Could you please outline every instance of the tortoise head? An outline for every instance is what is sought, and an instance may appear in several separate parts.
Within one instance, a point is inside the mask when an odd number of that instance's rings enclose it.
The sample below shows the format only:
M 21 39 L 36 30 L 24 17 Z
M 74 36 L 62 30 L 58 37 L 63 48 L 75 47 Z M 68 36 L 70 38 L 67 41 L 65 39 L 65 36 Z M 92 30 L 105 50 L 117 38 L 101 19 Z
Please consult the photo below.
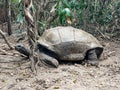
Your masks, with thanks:
M 15 51 L 16 50 L 21 53 L 28 57 L 29 57 L 30 53 L 30 51 L 23 46 L 25 45 L 19 44 L 18 43 L 15 47 Z

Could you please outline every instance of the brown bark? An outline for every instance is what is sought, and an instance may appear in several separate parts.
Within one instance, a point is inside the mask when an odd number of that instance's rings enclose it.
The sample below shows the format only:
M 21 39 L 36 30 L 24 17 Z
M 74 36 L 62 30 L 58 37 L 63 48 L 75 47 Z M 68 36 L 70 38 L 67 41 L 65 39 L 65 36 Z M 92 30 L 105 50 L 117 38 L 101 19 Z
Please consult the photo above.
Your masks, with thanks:
M 11 11 L 10 6 L 8 0 L 5 0 L 5 11 L 6 21 L 8 24 L 8 35 L 11 35 L 12 34 L 11 25 Z
M 36 68 L 36 59 L 37 61 L 36 56 L 37 58 L 36 54 L 37 54 L 35 50 L 36 46 L 37 32 L 36 28 L 35 27 L 35 20 L 34 22 L 35 17 L 34 19 L 35 15 L 32 9 L 32 0 L 23 0 L 24 8 L 25 19 L 27 23 L 27 31 L 28 29 L 27 33 L 29 41 L 30 53 L 29 60 L 30 58 L 31 64 L 31 69 L 33 72 L 37 71 Z

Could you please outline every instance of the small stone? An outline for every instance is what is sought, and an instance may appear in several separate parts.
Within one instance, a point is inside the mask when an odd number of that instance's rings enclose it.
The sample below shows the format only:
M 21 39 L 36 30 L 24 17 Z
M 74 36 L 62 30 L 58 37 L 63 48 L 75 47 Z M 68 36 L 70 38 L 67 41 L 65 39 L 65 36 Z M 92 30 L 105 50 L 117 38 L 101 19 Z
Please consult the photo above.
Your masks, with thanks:
M 77 81 L 76 78 L 75 80 L 73 80 L 74 85 Z
M 5 82 L 6 81 L 2 79 L 1 82 Z
M 9 74 L 12 76 L 15 74 L 11 73 Z
M 52 88 L 54 89 L 59 89 L 60 87 L 59 86 L 55 86 L 55 87 Z

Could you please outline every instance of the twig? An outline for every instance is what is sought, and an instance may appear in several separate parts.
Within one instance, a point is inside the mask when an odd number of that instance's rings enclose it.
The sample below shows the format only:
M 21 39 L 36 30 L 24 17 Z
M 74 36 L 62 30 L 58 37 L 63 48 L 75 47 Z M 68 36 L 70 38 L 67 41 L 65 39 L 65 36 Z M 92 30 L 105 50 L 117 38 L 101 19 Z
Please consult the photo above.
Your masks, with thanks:
M 0 47 L 0 52 L 2 52 L 2 54 L 6 55 L 9 54 L 5 52 L 7 51 L 1 49 Z
M 50 23 L 54 21 L 58 16 L 56 12 L 55 6 L 56 8 L 57 4 L 55 4 L 52 8 L 50 12 L 50 15 L 48 19 L 47 20 L 47 28 L 50 28 Z
M 10 49 L 14 49 L 13 48 L 8 41 L 5 35 L 0 28 L 0 34 L 4 39 L 6 43 Z

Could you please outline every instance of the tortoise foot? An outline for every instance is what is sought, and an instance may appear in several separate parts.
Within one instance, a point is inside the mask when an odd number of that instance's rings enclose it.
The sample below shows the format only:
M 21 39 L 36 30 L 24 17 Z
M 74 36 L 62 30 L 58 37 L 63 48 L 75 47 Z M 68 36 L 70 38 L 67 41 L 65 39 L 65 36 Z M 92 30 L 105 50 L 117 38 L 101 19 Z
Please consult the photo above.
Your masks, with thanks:
M 46 66 L 54 68 L 57 68 L 59 66 L 59 62 L 55 59 L 49 60 L 50 59 L 45 59 L 41 61 L 43 65 L 44 64 Z
M 99 61 L 97 60 L 93 60 L 95 61 L 88 60 L 87 63 L 89 65 L 98 67 L 99 63 Z

